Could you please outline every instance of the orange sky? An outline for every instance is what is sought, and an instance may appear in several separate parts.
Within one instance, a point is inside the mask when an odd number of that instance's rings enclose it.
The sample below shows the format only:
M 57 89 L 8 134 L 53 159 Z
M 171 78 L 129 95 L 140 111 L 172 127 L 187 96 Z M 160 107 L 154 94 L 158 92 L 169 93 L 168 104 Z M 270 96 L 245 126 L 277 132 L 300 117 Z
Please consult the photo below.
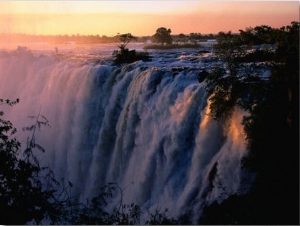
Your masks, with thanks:
M 262 25 L 268 25 L 272 27 L 279 27 L 287 25 L 292 21 L 299 21 L 299 1 L 246 1 L 190 1 L 161 1 L 157 0 L 147 1 L 121 1 L 111 0 L 109 1 L 0 1 L 0 33 L 52 34 L 50 35 L 60 34 L 105 35 L 112 36 L 118 33 L 131 33 L 136 36 L 153 35 L 158 27 L 163 27 L 170 28 L 173 34 L 199 32 L 203 34 L 214 33 L 221 31 L 229 31 L 236 32 L 240 29 Z

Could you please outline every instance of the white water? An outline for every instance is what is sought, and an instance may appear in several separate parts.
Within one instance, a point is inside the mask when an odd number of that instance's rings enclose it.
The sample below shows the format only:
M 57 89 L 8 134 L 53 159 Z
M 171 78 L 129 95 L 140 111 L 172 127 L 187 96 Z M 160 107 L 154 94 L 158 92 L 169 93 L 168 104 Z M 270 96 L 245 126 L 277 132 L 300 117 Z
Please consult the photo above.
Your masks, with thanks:
M 77 51 L 60 52 L 61 56 L 48 50 L 28 51 L 21 49 L 17 51 L 0 52 L 0 98 L 13 100 L 20 97 L 20 103 L 12 107 L 0 106 L 5 112 L 5 116 L 12 121 L 19 131 L 17 138 L 25 144 L 28 135 L 21 128 L 33 123 L 27 116 L 42 114 L 48 119 L 51 126 L 43 128 L 37 135 L 36 142 L 46 149 L 46 153 L 37 153 L 42 165 L 46 165 L 53 169 L 57 178 L 65 178 L 74 184 L 73 194 L 81 194 L 82 201 L 98 194 L 100 188 L 110 182 L 117 182 L 124 191 L 124 203 L 134 202 L 146 209 L 157 208 L 161 209 L 168 208 L 174 217 L 182 211 L 193 210 L 195 220 L 200 216 L 202 207 L 216 200 L 221 200 L 236 192 L 243 192 L 242 182 L 241 159 L 246 153 L 244 137 L 241 121 L 244 113 L 237 109 L 230 121 L 222 123 L 212 120 L 208 115 L 208 99 L 204 87 L 206 82 L 198 83 L 197 76 L 201 68 L 209 68 L 213 64 L 202 59 L 195 50 L 176 50 L 161 52 L 150 52 L 154 56 L 152 62 L 138 62 L 121 67 L 111 66 L 109 54 L 94 50 L 81 52 Z M 184 66 L 190 68 L 176 74 L 171 69 L 177 66 Z M 217 167 L 216 174 L 210 173 Z

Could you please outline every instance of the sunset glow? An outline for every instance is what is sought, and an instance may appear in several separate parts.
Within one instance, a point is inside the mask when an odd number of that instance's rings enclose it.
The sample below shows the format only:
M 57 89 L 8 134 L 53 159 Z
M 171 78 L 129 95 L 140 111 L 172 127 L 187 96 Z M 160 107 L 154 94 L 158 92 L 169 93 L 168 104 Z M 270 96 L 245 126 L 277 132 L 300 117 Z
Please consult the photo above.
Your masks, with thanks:
M 173 34 L 197 32 L 204 34 L 212 33 L 216 33 L 220 31 L 229 31 L 236 32 L 240 29 L 262 25 L 268 25 L 274 27 L 279 27 L 288 25 L 292 21 L 299 21 L 299 3 L 296 1 L 287 2 L 283 1 L 268 1 L 264 2 L 254 1 L 201 1 L 196 1 L 38 1 L 0 1 L 0 33 L 14 33 L 37 34 L 55 35 L 59 34 L 64 35 L 80 34 L 85 35 L 106 35 L 111 36 L 120 33 L 125 33 L 129 32 L 135 35 L 140 36 L 153 35 L 158 27 L 167 27 L 171 29 Z

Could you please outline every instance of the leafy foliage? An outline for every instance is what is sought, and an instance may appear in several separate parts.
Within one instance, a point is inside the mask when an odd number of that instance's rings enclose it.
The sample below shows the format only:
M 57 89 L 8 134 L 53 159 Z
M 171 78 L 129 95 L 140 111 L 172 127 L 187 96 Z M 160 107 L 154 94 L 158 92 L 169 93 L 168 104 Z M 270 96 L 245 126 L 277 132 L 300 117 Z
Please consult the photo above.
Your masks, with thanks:
M 299 224 L 299 143 L 298 139 L 299 135 L 299 28 L 299 22 L 292 22 L 290 26 L 274 29 L 267 26 L 262 26 L 250 29 L 245 32 L 241 31 L 242 44 L 253 44 L 266 43 L 276 45 L 276 51 L 268 55 L 268 60 L 274 61 L 271 75 L 268 81 L 254 75 L 256 70 L 244 71 L 242 77 L 237 76 L 241 69 L 244 60 L 249 58 L 245 55 L 233 60 L 239 62 L 232 73 L 226 74 L 220 69 L 213 71 L 207 82 L 207 92 L 218 97 L 211 98 L 213 117 L 219 118 L 228 112 L 232 107 L 239 106 L 248 111 L 249 115 L 243 119 L 244 130 L 246 134 L 248 154 L 243 160 L 243 167 L 256 173 L 256 179 L 250 192 L 243 195 L 232 195 L 221 203 L 216 202 L 204 209 L 203 215 L 199 221 L 199 224 Z M 228 102 L 225 91 L 229 91 L 232 102 Z M 256 52 L 259 60 L 267 58 L 258 54 L 262 52 Z M 227 58 L 230 66 L 232 57 Z M 225 54 L 228 46 L 224 45 Z M 231 71 L 231 66 L 226 69 Z M 240 85 L 241 89 L 235 88 Z
M 18 140 L 12 137 L 17 131 L 11 122 L 3 119 L 4 113 L 0 110 L 0 206 L 1 210 L 0 215 L 0 222 L 3 224 L 15 224 L 19 225 L 28 223 L 35 224 L 83 224 L 87 225 L 110 224 L 141 224 L 142 209 L 134 203 L 128 204 L 123 204 L 124 188 L 120 187 L 117 183 L 110 183 L 99 190 L 99 195 L 84 203 L 78 202 L 76 194 L 74 197 L 71 191 L 73 183 L 62 178 L 60 182 L 56 179 L 54 173 L 50 168 L 40 166 L 39 161 L 34 152 L 37 151 L 45 152 L 44 148 L 36 143 L 36 132 L 43 126 L 50 126 L 47 118 L 39 113 L 37 116 L 28 117 L 34 121 L 33 125 L 24 127 L 22 131 L 29 131 L 31 134 L 27 141 L 26 149 L 22 152 L 19 151 L 21 146 Z M 155 224 L 168 223 L 177 224 L 180 222 L 188 222 L 187 218 L 182 217 L 177 220 L 168 218 L 167 214 L 167 210 L 162 213 L 156 210 L 155 213 L 147 212 L 150 219 L 146 224 Z M 119 205 L 110 210 L 110 205 L 117 196 L 119 194 Z M 17 104 L 19 101 L 5 101 L 5 104 L 12 105 Z
M 151 41 L 154 43 L 161 43 L 163 46 L 165 42 L 168 45 L 172 44 L 171 29 L 166 29 L 165 27 L 161 27 L 157 29 L 155 34 L 152 36 Z
M 32 135 L 27 141 L 26 150 L 20 151 L 21 145 L 19 141 L 13 137 L 17 131 L 10 121 L 3 119 L 4 113 L 0 110 L 0 200 L 0 205 L 1 209 L 0 218 L 0 222 L 4 224 L 25 224 L 29 222 L 41 223 L 45 219 L 54 224 L 61 221 L 65 217 L 64 213 L 67 206 L 70 206 L 70 201 L 72 198 L 69 194 L 69 189 L 73 185 L 69 182 L 69 186 L 65 186 L 64 183 L 60 183 L 55 179 L 54 174 L 48 167 L 41 167 L 37 158 L 34 152 L 35 150 L 44 152 L 45 151 L 41 146 L 37 144 L 35 138 L 36 130 L 43 125 L 49 126 L 48 120 L 42 115 L 29 117 L 35 120 L 34 125 L 24 128 L 24 131 L 30 131 Z M 11 106 L 19 102 L 18 98 L 16 101 L 6 101 L 5 103 Z
M 210 114 L 216 121 L 223 117 L 230 117 L 232 113 L 235 106 L 238 106 L 250 112 L 255 105 L 264 98 L 264 94 L 268 88 L 268 83 L 263 80 L 259 78 L 260 73 L 255 71 L 255 69 L 250 67 L 243 67 L 243 65 L 238 63 L 239 56 L 238 58 L 239 53 L 232 55 L 235 51 L 230 50 L 231 54 L 228 53 L 225 57 L 227 57 L 228 61 L 226 69 L 219 67 L 214 67 L 206 78 L 206 85 L 205 87 L 207 92 L 210 96 L 209 99 L 211 103 L 210 106 Z M 223 56 L 223 51 L 220 51 L 221 56 Z
M 139 53 L 134 50 L 130 50 L 127 48 L 126 47 L 129 42 L 136 41 L 138 40 L 138 38 L 132 35 L 130 34 L 132 33 L 128 33 L 126 34 L 122 34 L 119 36 L 120 42 L 121 40 L 121 45 L 117 46 L 119 47 L 119 50 L 115 50 L 113 53 L 114 59 L 114 63 L 118 64 L 123 63 L 129 63 L 140 60 L 149 60 L 149 58 L 148 53 L 144 52 Z
M 263 26 L 241 31 L 239 36 L 228 33 L 219 33 L 219 44 L 215 46 L 216 54 L 226 62 L 226 68 L 215 67 L 206 78 L 206 90 L 211 96 L 211 115 L 216 119 L 223 117 L 230 117 L 233 107 L 238 106 L 248 111 L 251 115 L 244 117 L 243 124 L 247 137 L 247 147 L 250 153 L 243 160 L 243 167 L 257 173 L 257 178 L 250 193 L 243 195 L 234 194 L 220 204 L 216 202 L 205 208 L 199 224 L 299 224 L 299 141 L 299 22 L 292 22 L 290 26 L 274 29 L 267 26 Z M 147 213 L 149 217 L 144 224 L 191 224 L 189 213 L 175 218 L 171 217 L 168 208 L 161 212 L 158 208 L 153 212 L 143 209 L 134 203 L 123 204 L 124 189 L 116 183 L 110 183 L 99 190 L 99 195 L 84 203 L 78 202 L 77 197 L 72 195 L 71 191 L 73 183 L 64 179 L 58 181 L 50 168 L 41 166 L 35 152 L 46 152 L 36 141 L 36 134 L 42 126 L 50 126 L 49 121 L 40 113 L 36 116 L 29 116 L 35 123 L 22 129 L 31 133 L 27 141 L 25 151 L 20 151 L 21 143 L 14 137 L 17 131 L 9 120 L 5 120 L 3 111 L 0 112 L 0 224 L 24 224 L 28 223 L 37 224 L 137 224 L 143 223 L 141 217 L 143 213 Z M 243 66 L 243 62 L 252 62 L 253 58 L 259 61 L 268 60 L 276 62 L 269 80 L 262 80 L 253 67 L 247 68 Z M 117 62 L 129 62 L 137 57 L 136 53 L 128 50 L 126 46 L 135 37 L 130 34 L 125 34 L 120 36 L 122 43 L 119 47 L 120 51 L 116 53 Z M 261 52 L 246 53 L 243 45 L 261 44 L 259 43 L 275 44 L 276 52 Z M 13 101 L 0 99 L 0 106 L 4 104 L 12 106 L 18 103 L 19 99 Z M 121 198 L 115 208 L 109 209 L 112 200 L 117 197 Z M 211 185 L 216 174 L 216 167 L 208 174 Z
M 51 194 L 47 192 L 43 192 L 42 185 L 38 179 L 39 173 L 41 169 L 37 163 L 31 163 L 29 159 L 33 156 L 32 152 L 28 150 L 25 159 L 18 159 L 20 145 L 19 141 L 12 137 L 16 132 L 16 130 L 11 122 L 0 117 L 0 197 L 0 203 L 1 207 L 0 222 L 6 224 L 24 224 L 29 221 L 35 219 L 38 223 L 43 217 L 44 211 L 44 206 L 47 205 L 47 200 Z M 13 105 L 19 101 L 6 101 L 6 104 Z M 1 110 L 0 115 L 3 116 L 3 112 Z
M 237 75 L 237 70 L 238 64 L 237 59 L 244 55 L 244 51 L 241 47 L 241 43 L 240 36 L 232 34 L 231 32 L 226 33 L 222 32 L 219 32 L 218 37 L 218 43 L 213 46 L 214 47 L 214 51 L 218 58 L 224 59 L 224 60 L 226 64 L 226 68 L 229 70 L 229 74 L 232 78 L 233 77 Z

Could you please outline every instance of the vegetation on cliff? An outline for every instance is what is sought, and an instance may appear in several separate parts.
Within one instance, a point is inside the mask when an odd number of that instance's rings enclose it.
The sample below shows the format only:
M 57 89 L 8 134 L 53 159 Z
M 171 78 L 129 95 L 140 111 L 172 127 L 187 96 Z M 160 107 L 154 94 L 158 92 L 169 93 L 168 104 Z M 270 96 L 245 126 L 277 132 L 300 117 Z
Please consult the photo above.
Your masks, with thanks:
M 292 22 L 291 25 L 276 29 L 264 25 L 242 31 L 238 34 L 219 32 L 218 37 L 218 43 L 214 48 L 219 58 L 224 60 L 227 70 L 216 66 L 205 79 L 207 92 L 211 95 L 211 116 L 217 120 L 223 117 L 230 117 L 233 108 L 238 106 L 251 113 L 243 119 L 243 123 L 247 139 L 248 156 L 243 159 L 243 167 L 255 173 L 256 179 L 249 193 L 243 195 L 235 194 L 230 196 L 221 203 L 216 202 L 204 209 L 203 215 L 199 217 L 199 224 L 299 224 L 299 67 L 299 22 Z M 189 213 L 175 218 L 170 217 L 168 210 L 158 210 L 151 212 L 142 209 L 134 203 L 126 204 L 122 201 L 123 190 L 115 183 L 109 184 L 100 189 L 98 196 L 85 203 L 78 203 L 70 192 L 73 186 L 72 182 L 63 179 L 58 181 L 50 168 L 41 166 L 36 157 L 36 153 L 45 151 L 38 143 L 35 136 L 40 126 L 49 126 L 47 118 L 39 114 L 30 119 L 34 120 L 32 125 L 23 129 L 30 132 L 25 150 L 21 150 L 20 142 L 14 137 L 16 130 L 11 122 L 5 119 L 4 111 L 0 111 L 0 223 L 5 224 L 72 224 L 141 224 L 141 214 L 146 212 L 148 217 L 146 224 L 190 224 Z M 131 62 L 140 59 L 137 52 L 125 48 L 129 41 L 136 40 L 130 33 L 119 36 L 122 43 L 115 55 L 116 63 Z M 244 71 L 246 63 L 253 62 L 272 62 L 272 74 L 267 80 L 252 72 L 251 67 Z M 106 208 L 116 193 L 121 194 L 119 205 L 110 212 Z M 12 106 L 19 103 L 19 99 L 14 101 L 0 99 L 0 106 L 5 105 Z M 267 48 L 250 52 L 254 45 L 266 46 L 270 45 L 275 47 L 274 51 Z
M 212 94 L 211 99 L 212 103 L 212 116 L 217 119 L 221 117 L 227 117 L 235 106 L 242 107 L 250 113 L 243 121 L 247 142 L 248 155 L 243 160 L 243 167 L 255 173 L 256 179 L 250 192 L 244 195 L 234 194 L 220 204 L 216 202 L 204 209 L 203 215 L 199 221 L 200 224 L 271 224 L 299 224 L 299 144 L 298 140 L 299 134 L 299 22 L 293 22 L 289 25 L 278 29 L 274 29 L 268 26 L 260 26 L 244 31 L 240 30 L 240 35 L 222 34 L 223 37 L 215 47 L 219 56 L 225 60 L 230 75 L 224 76 L 225 72 L 219 69 L 212 73 L 208 79 L 207 88 L 208 92 Z M 272 72 L 270 77 L 267 81 L 259 77 L 253 77 L 248 72 L 243 74 L 248 79 L 240 80 L 238 73 L 245 62 L 254 57 L 256 62 L 272 61 Z M 265 49 L 263 54 L 256 52 L 247 54 L 244 49 L 255 45 L 265 45 L 270 44 L 276 47 L 274 52 Z

